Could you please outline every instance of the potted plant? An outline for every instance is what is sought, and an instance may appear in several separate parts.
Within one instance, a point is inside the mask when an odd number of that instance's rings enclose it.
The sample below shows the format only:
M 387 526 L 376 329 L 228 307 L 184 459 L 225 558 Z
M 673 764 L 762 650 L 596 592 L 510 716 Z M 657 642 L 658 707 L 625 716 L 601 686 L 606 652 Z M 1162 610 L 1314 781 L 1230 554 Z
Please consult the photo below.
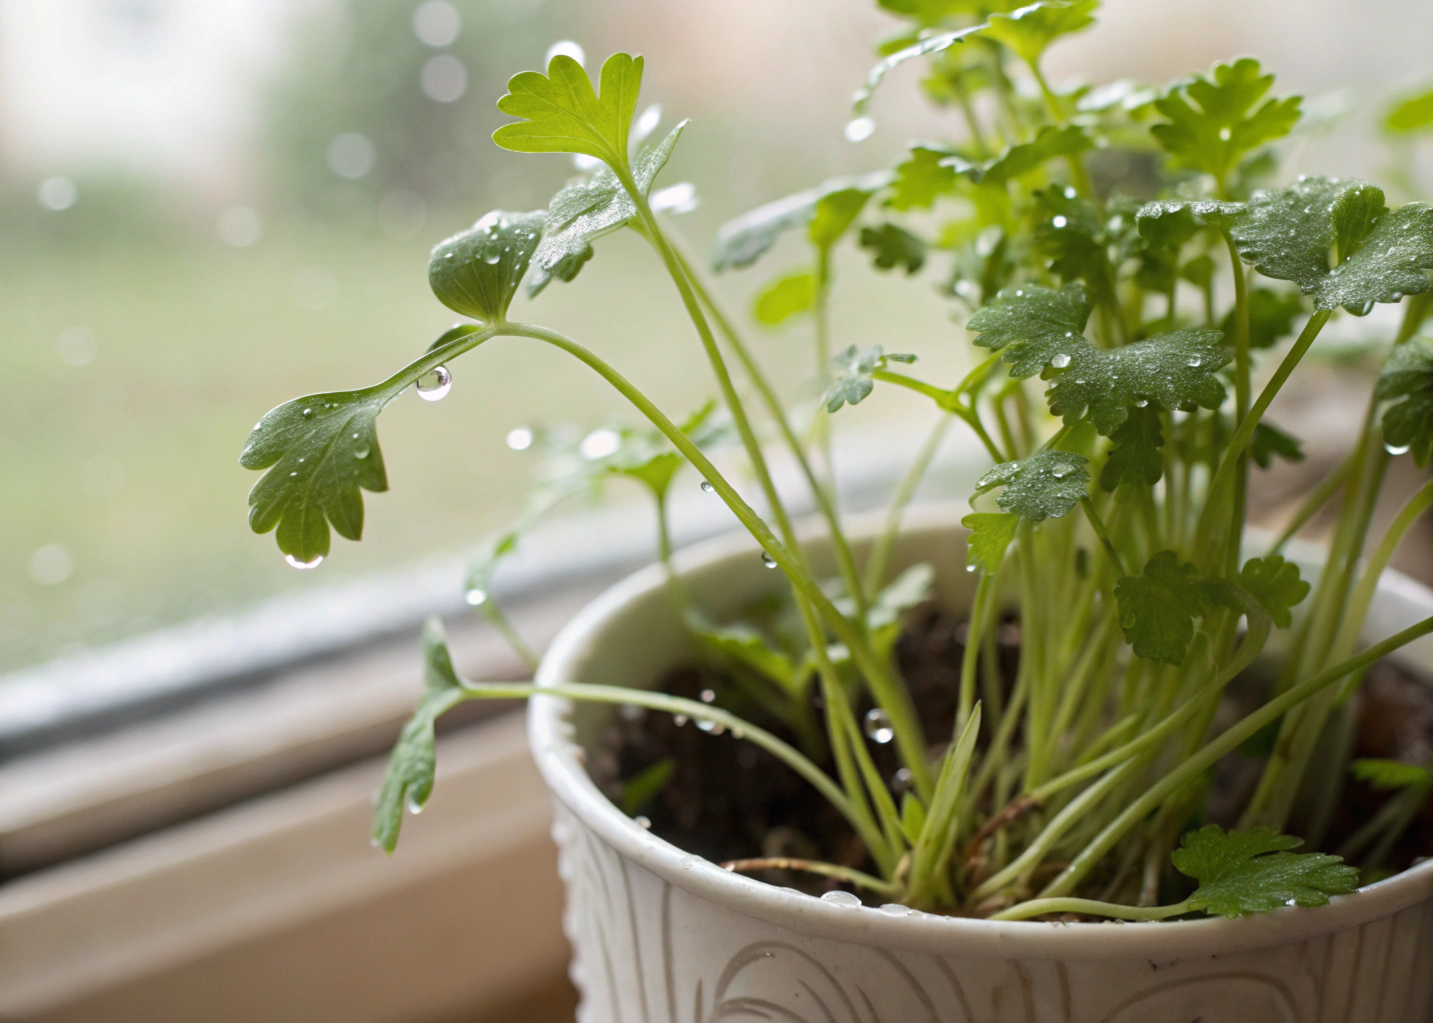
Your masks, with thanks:
M 447 331 L 422 356 L 374 387 L 301 397 L 267 413 L 252 432 L 241 463 L 268 472 L 252 490 L 250 522 L 301 568 L 328 555 L 331 530 L 359 539 L 365 490 L 387 487 L 374 420 L 403 391 L 445 395 L 452 361 L 496 336 L 531 338 L 577 357 L 632 404 L 645 426 L 519 438 L 558 452 L 566 465 L 474 571 L 467 599 L 511 636 L 487 580 L 527 525 L 563 496 L 613 473 L 641 482 L 657 503 L 659 565 L 619 586 L 577 618 L 542 659 L 535 685 L 462 680 L 435 621 L 424 632 L 428 688 L 395 748 L 376 811 L 374 842 L 392 851 L 405 807 L 419 811 L 434 785 L 434 719 L 463 700 L 531 696 L 534 753 L 553 790 L 586 1018 L 852 1020 L 1425 1019 L 1433 1003 L 1424 932 L 1433 911 L 1433 867 L 1413 865 L 1433 773 L 1416 754 L 1361 745 L 1374 670 L 1397 650 L 1414 669 L 1433 670 L 1428 644 L 1406 646 L 1433 631 L 1433 595 L 1384 570 L 1402 537 L 1433 500 L 1426 484 L 1376 536 L 1371 515 L 1392 458 L 1433 459 L 1433 340 L 1419 334 L 1433 305 L 1433 206 L 1389 207 L 1375 185 L 1316 176 L 1281 182 L 1280 143 L 1299 123 L 1300 99 L 1271 97 L 1273 78 L 1247 57 L 1162 86 L 1052 87 L 1040 70 L 1047 46 L 1090 25 L 1097 3 L 886 3 L 909 20 L 858 94 L 848 138 L 870 134 L 864 103 L 892 69 L 925 58 L 924 92 L 966 122 L 959 142 L 911 144 L 888 170 L 834 181 L 754 210 L 718 231 L 715 270 L 750 265 L 788 231 L 810 241 L 810 265 L 778 274 L 756 299 L 758 320 L 810 318 L 821 406 L 795 411 L 662 213 L 690 190 L 653 188 L 687 123 L 648 145 L 657 117 L 637 111 L 643 58 L 613 54 L 595 82 L 567 55 L 511 80 L 495 142 L 512 152 L 577 154 L 589 169 L 537 212 L 493 212 L 434 248 L 429 271 L 436 296 L 472 321 Z M 574 279 L 602 235 L 627 227 L 645 238 L 685 306 L 715 383 L 716 401 L 680 423 L 578 340 L 506 316 L 515 291 Z M 1274 537 L 1245 534 L 1251 472 L 1300 449 L 1265 413 L 1336 312 L 1365 316 L 1380 302 L 1403 308 L 1353 448 Z M 979 351 L 975 368 L 953 386 L 920 378 L 909 355 L 854 345 L 834 354 L 832 251 L 847 239 L 867 250 L 878 273 L 942 267 L 942 287 Z M 827 417 L 859 404 L 878 384 L 933 404 L 940 418 L 880 521 L 852 524 L 835 504 Z M 953 427 L 990 457 L 965 513 L 905 513 L 937 447 Z M 746 533 L 674 556 L 666 529 L 668 494 L 684 465 L 735 513 Z M 793 460 L 816 514 L 798 523 L 769 469 L 768 445 Z M 1324 510 L 1333 513 L 1332 540 L 1316 562 L 1286 557 L 1291 539 Z M 753 482 L 742 488 L 708 453 L 733 438 Z

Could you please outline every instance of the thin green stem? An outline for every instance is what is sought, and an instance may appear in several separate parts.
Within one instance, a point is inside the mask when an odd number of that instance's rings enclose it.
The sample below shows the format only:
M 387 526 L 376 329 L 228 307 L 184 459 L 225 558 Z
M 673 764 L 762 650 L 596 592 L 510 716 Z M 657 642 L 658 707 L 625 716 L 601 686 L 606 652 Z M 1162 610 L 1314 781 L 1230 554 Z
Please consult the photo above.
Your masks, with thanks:
M 764 857 L 727 861 L 718 865 L 726 870 L 739 873 L 770 870 L 792 870 L 836 879 L 890 898 L 898 898 L 902 891 L 900 885 L 877 878 L 853 868 L 824 862 L 786 857 Z
M 1080 503 L 1090 524 L 1115 567 L 1123 577 L 1128 574 L 1123 561 L 1110 536 L 1109 532 L 1088 495 L 1081 497 Z
M 1139 907 L 1087 899 L 1050 897 L 1026 901 L 991 916 L 989 920 L 1006 921 L 1024 920 L 1039 916 L 1071 913 L 1134 921 L 1159 921 L 1193 912 L 1189 899 L 1174 905 L 1159 907 Z
M 499 634 L 518 655 L 530 669 L 535 671 L 539 666 L 541 658 L 516 630 L 512 625 L 496 600 L 489 598 L 480 607 L 481 613 Z

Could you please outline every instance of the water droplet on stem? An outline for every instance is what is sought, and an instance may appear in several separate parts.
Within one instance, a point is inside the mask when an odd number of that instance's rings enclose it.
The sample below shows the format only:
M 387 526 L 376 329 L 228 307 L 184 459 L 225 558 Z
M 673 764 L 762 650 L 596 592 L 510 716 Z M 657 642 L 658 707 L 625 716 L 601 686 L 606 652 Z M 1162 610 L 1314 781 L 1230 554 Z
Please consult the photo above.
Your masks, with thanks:
M 438 401 L 445 397 L 452 388 L 452 376 L 449 370 L 441 365 L 420 377 L 416 385 L 416 389 L 420 397 L 428 401 Z

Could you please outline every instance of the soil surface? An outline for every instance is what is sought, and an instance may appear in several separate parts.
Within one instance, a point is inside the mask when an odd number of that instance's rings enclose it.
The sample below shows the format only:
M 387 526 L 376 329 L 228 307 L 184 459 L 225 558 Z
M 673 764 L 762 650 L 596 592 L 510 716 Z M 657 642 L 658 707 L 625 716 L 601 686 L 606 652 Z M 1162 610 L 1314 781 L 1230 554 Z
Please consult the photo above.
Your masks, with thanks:
M 613 718 L 603 752 L 593 764 L 593 774 L 616 805 L 622 806 L 623 784 L 664 759 L 672 761 L 671 777 L 656 795 L 630 811 L 662 839 L 714 862 L 760 857 L 810 858 L 870 870 L 864 851 L 844 819 L 801 778 L 769 752 L 727 735 L 714 735 L 664 714 L 623 707 Z M 1390 661 L 1376 663 L 1363 686 L 1355 708 L 1358 724 L 1352 757 L 1387 759 L 1412 764 L 1433 763 L 1433 689 Z M 896 654 L 933 749 L 951 741 L 966 624 L 938 611 L 912 613 Z M 661 685 L 667 693 L 721 705 L 799 746 L 793 732 L 744 695 L 731 678 L 711 668 L 687 668 L 672 672 Z M 1349 777 L 1321 847 L 1332 852 L 1385 804 L 1392 795 Z M 1433 855 L 1433 799 L 1426 804 L 1386 865 L 1393 871 L 1404 869 L 1422 856 Z M 1007 693 L 1018 665 L 1019 627 L 1007 620 L 999 632 L 1001 665 Z M 771 870 L 754 875 L 772 883 L 817 893 L 839 885 L 801 872 Z M 872 742 L 872 754 L 898 794 L 902 790 L 894 748 Z M 1258 759 L 1245 756 L 1220 776 L 1257 778 Z M 819 712 L 819 696 L 814 696 L 812 710 Z

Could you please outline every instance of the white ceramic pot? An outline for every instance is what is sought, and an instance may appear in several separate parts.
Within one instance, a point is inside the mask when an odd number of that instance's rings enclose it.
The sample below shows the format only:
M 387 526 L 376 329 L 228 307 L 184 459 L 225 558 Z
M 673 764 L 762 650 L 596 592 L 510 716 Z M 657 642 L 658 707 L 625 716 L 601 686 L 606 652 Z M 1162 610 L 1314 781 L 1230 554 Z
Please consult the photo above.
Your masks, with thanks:
M 838 905 L 727 872 L 653 836 L 610 804 L 582 767 L 610 708 L 537 698 L 530 708 L 530 737 L 537 761 L 556 798 L 554 831 L 568 896 L 565 925 L 575 951 L 571 974 L 582 992 L 582 1023 L 716 1023 L 721 1020 L 814 1023 L 1421 1023 L 1433 1019 L 1433 861 L 1315 909 L 1290 908 L 1248 918 L 1138 924 L 995 922 Z M 660 570 L 653 567 L 616 585 L 577 616 L 553 644 L 538 675 L 541 684 L 580 682 L 648 686 L 696 653 L 675 612 Z M 763 566 L 749 537 L 729 535 L 679 555 L 678 568 L 708 608 L 726 614 L 783 582 Z M 893 563 L 933 562 L 941 601 L 958 608 L 973 594 L 957 511 L 914 514 Z M 1433 591 L 1390 573 L 1374 601 L 1367 638 L 1375 641 L 1433 614 Z M 1404 649 L 1403 661 L 1433 676 L 1431 636 Z

